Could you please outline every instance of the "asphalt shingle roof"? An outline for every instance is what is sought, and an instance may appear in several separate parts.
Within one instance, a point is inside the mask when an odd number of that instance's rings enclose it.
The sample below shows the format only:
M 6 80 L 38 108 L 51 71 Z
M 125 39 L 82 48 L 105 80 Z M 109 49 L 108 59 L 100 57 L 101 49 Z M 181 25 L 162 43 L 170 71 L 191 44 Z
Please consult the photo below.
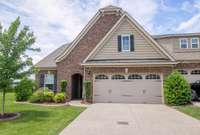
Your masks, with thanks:
M 67 49 L 70 45 L 71 44 L 66 44 L 64 45 L 63 45 L 52 52 L 40 61 L 34 65 L 36 66 L 34 67 L 43 68 L 56 68 L 56 58 Z

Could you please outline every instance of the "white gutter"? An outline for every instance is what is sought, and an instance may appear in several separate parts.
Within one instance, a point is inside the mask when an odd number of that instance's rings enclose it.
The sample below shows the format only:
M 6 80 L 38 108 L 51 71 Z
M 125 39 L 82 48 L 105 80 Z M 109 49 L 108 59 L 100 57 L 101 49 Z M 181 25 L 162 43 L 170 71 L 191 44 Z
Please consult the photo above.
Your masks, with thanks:
M 108 67 L 112 67 L 116 66 L 121 67 L 128 67 L 126 66 L 134 67 L 149 66 L 159 66 L 160 68 L 161 64 L 163 66 L 172 66 L 178 64 L 178 62 L 161 62 L 157 63 L 84 63 L 80 64 L 83 66 L 96 67 L 106 67 L 104 66 Z

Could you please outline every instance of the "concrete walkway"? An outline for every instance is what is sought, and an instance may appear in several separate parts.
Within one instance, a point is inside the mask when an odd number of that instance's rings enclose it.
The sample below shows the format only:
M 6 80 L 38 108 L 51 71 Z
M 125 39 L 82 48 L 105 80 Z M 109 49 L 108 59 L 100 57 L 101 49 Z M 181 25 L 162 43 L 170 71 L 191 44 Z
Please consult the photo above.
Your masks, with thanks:
M 200 135 L 200 121 L 193 118 L 175 110 L 164 105 L 142 104 L 93 104 L 86 109 L 82 114 L 60 133 L 60 135 Z

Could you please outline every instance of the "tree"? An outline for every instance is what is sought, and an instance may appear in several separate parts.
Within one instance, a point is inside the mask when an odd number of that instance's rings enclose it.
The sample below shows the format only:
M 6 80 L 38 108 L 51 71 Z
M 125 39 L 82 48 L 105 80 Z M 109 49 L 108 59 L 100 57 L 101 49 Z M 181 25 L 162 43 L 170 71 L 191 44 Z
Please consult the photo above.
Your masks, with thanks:
M 33 66 L 32 59 L 28 54 L 27 56 L 27 51 L 39 51 L 39 49 L 38 48 L 34 48 L 31 46 L 35 43 L 35 38 L 33 32 L 30 32 L 29 28 L 28 26 L 24 26 L 23 28 L 19 30 L 20 24 L 20 19 L 19 17 L 13 22 L 12 22 L 8 29 L 3 29 L 1 23 L 0 26 L 0 91 L 1 89 L 3 95 L 2 102 L 2 115 L 6 114 L 5 113 L 5 99 L 6 91 L 7 91 L 12 88 L 13 82 L 14 80 L 18 80 L 27 77 L 35 71 L 35 70 Z
M 184 105 L 190 103 L 191 99 L 191 91 L 190 86 L 186 79 L 177 71 L 173 71 L 164 81 L 164 89 L 165 103 L 169 105 Z

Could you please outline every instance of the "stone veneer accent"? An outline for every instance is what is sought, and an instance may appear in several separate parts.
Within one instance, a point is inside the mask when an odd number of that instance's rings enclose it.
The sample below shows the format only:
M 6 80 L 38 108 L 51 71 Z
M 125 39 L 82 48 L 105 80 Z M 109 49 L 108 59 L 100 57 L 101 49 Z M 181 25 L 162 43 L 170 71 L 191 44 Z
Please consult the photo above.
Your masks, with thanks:
M 83 76 L 84 69 L 80 65 L 82 62 L 94 48 L 107 33 L 114 25 L 118 20 L 119 20 L 120 16 L 119 14 L 104 14 L 100 16 L 100 17 L 96 22 L 90 29 L 87 33 L 79 42 L 76 46 L 65 59 L 60 62 L 57 63 L 57 90 L 60 90 L 60 81 L 63 80 L 67 80 L 68 82 L 68 91 L 70 98 L 71 92 L 71 76 L 74 74 L 78 73 L 82 75 Z

